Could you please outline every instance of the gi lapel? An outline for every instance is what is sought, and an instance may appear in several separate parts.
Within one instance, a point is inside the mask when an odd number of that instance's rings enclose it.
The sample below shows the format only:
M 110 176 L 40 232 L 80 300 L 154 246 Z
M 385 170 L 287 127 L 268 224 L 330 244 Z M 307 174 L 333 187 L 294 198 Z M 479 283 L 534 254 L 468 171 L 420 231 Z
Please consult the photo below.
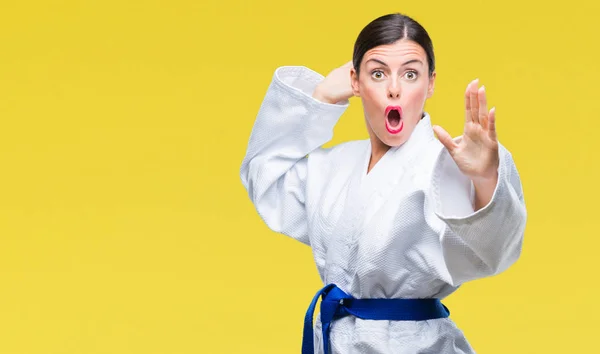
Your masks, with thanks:
M 363 217 L 364 222 L 363 227 L 366 227 L 373 217 L 391 196 L 397 197 L 398 193 L 391 193 L 398 188 L 408 187 L 405 192 L 409 193 L 412 180 L 415 174 L 419 172 L 417 167 L 420 163 L 419 158 L 430 141 L 435 138 L 433 132 L 429 116 L 426 114 L 416 127 L 408 141 L 401 146 L 392 148 L 387 153 L 372 170 L 372 174 L 365 176 L 361 189 L 361 199 L 358 203 L 362 204 L 365 214 Z

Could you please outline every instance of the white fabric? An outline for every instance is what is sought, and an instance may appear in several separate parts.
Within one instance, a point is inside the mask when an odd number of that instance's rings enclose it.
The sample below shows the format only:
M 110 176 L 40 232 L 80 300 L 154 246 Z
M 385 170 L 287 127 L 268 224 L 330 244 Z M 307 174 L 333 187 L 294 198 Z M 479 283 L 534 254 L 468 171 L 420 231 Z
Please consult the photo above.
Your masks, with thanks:
M 350 103 L 326 104 L 311 98 L 312 92 L 323 76 L 305 67 L 281 67 L 276 70 L 252 130 L 246 155 L 241 165 L 241 179 L 260 216 L 272 230 L 289 236 L 311 247 L 323 285 L 333 283 L 356 298 L 444 298 L 468 281 L 497 274 L 507 269 L 520 255 L 526 219 L 526 211 L 520 179 L 510 153 L 500 144 L 499 182 L 490 203 L 475 213 L 473 207 L 473 188 L 470 180 L 461 173 L 447 151 L 434 136 L 429 115 L 425 114 L 408 141 L 400 147 L 390 149 L 367 175 L 371 145 L 369 140 L 347 142 L 328 149 L 321 147 L 332 138 L 334 126 Z M 475 352 L 450 318 L 416 322 L 363 320 L 350 316 L 334 321 L 331 328 L 331 353 L 471 353 Z M 322 353 L 321 327 L 318 319 L 315 326 L 315 353 Z

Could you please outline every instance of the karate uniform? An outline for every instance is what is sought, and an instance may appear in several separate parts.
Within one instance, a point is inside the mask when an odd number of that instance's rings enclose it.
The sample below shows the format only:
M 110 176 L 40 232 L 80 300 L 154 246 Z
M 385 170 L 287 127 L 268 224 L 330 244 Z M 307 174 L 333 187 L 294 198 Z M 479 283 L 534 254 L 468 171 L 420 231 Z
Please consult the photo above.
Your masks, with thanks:
M 520 256 L 526 220 L 526 211 L 520 178 L 510 153 L 500 144 L 499 151 L 498 183 L 489 204 L 475 212 L 473 206 L 474 190 L 470 179 L 462 174 L 444 147 L 434 136 L 429 116 L 426 112 L 405 144 L 390 149 L 368 174 L 371 145 L 369 140 L 351 141 L 328 148 L 321 147 L 333 137 L 333 128 L 350 103 L 328 104 L 312 99 L 312 92 L 323 76 L 305 67 L 279 67 L 275 72 L 253 127 L 246 154 L 241 166 L 241 179 L 259 215 L 272 230 L 284 234 L 310 246 L 323 284 L 334 284 L 355 298 L 445 298 L 465 282 L 498 274 L 513 264 Z M 330 353 L 355 353 L 474 353 L 473 349 L 450 318 L 419 321 L 367 320 L 349 316 L 333 321 L 330 332 Z M 314 353 L 323 353 L 321 324 L 317 316 L 314 334 Z

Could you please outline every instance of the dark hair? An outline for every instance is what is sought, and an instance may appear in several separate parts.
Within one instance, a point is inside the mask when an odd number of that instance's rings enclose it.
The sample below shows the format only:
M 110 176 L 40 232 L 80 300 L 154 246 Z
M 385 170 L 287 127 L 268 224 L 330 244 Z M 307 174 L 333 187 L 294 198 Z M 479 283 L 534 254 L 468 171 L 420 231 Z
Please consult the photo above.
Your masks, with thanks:
M 415 42 L 423 48 L 427 56 L 429 69 L 429 75 L 431 76 L 435 69 L 435 60 L 432 42 L 426 30 L 415 20 L 405 15 L 397 13 L 382 16 L 374 20 L 365 27 L 360 33 L 355 43 L 353 55 L 353 67 L 359 75 L 360 64 L 366 52 L 378 46 L 392 44 L 399 40 L 406 38 Z

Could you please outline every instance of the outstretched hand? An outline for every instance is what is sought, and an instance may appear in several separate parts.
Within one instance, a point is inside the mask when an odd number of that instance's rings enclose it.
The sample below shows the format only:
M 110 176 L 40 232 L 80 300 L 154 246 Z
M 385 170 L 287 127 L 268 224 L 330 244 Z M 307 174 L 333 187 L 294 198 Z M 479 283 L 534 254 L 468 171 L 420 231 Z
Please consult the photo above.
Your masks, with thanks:
M 474 80 L 468 85 L 465 95 L 465 123 L 463 136 L 459 141 L 455 141 L 440 125 L 433 128 L 440 141 L 446 148 L 462 172 L 474 180 L 488 180 L 496 178 L 499 161 L 498 142 L 496 133 L 495 108 L 488 111 L 485 87 L 478 88 L 478 80 Z
M 463 137 L 455 141 L 441 126 L 433 126 L 434 131 L 453 159 L 462 173 L 469 177 L 473 181 L 476 191 L 476 205 L 478 209 L 486 204 L 491 198 L 497 183 L 499 160 L 499 146 L 496 133 L 496 124 L 495 107 L 488 111 L 485 87 L 478 88 L 479 80 L 474 80 L 468 86 L 465 93 L 465 123 Z

